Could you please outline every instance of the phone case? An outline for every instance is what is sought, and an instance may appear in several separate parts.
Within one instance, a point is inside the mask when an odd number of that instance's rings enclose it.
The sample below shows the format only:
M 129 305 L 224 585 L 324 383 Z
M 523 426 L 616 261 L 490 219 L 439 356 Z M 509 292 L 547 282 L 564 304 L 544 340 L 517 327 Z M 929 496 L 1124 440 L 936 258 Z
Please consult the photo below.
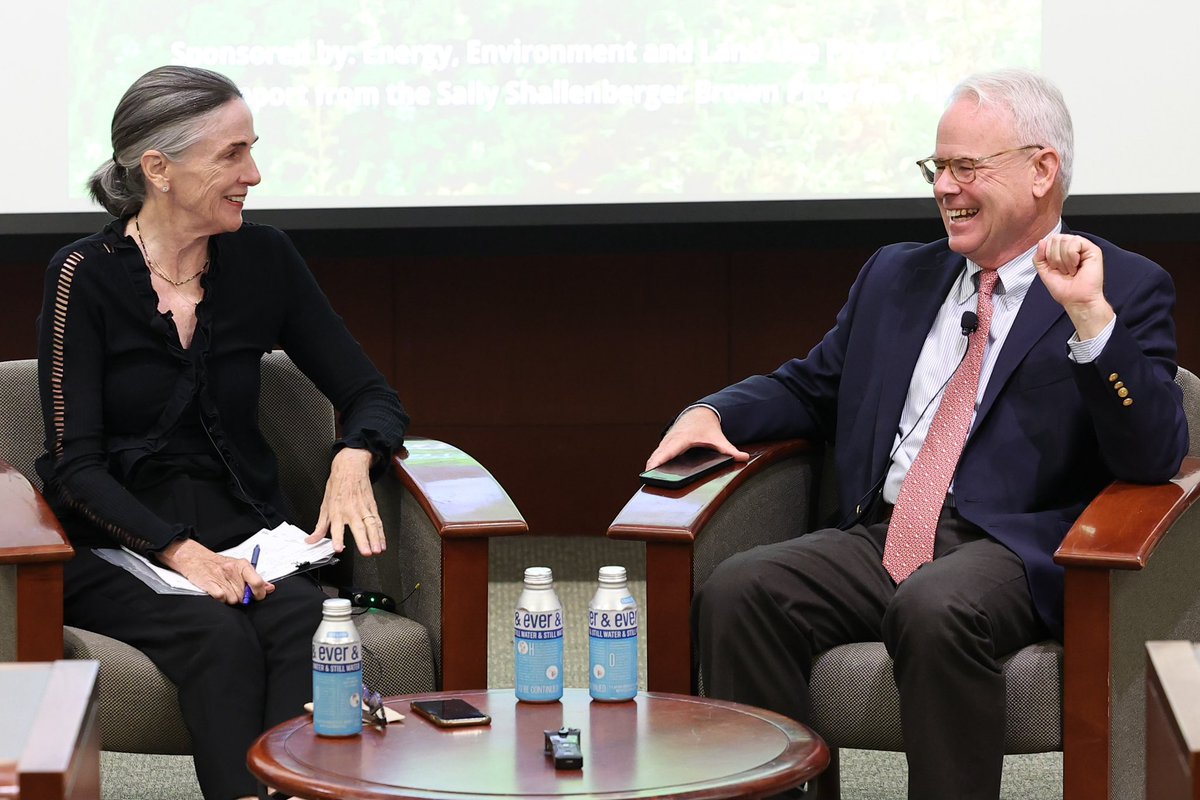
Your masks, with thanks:
M 645 485 L 663 488 L 679 488 L 690 484 L 722 468 L 733 461 L 732 457 L 709 450 L 690 450 L 655 469 L 641 473 L 639 477 Z
M 492 722 L 490 716 L 474 708 L 478 716 L 458 718 L 445 718 L 435 713 L 427 707 L 420 705 L 421 701 L 414 701 L 410 702 L 410 707 L 413 712 L 425 718 L 439 727 L 458 727 L 488 725 Z

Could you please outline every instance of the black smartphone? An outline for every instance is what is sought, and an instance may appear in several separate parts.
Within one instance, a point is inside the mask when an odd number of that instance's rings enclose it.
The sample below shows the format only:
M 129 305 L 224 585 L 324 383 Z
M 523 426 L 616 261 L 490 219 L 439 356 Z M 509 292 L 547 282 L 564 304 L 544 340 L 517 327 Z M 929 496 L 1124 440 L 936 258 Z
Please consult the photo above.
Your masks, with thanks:
M 452 698 L 443 700 L 415 700 L 410 702 L 410 707 L 414 713 L 421 715 L 440 727 L 456 727 L 478 725 L 490 725 L 491 717 L 461 698 Z
M 640 474 L 641 481 L 646 485 L 665 488 L 678 488 L 689 484 L 719 469 L 733 460 L 732 456 L 720 453 L 708 448 L 691 448 L 673 459 L 653 469 Z

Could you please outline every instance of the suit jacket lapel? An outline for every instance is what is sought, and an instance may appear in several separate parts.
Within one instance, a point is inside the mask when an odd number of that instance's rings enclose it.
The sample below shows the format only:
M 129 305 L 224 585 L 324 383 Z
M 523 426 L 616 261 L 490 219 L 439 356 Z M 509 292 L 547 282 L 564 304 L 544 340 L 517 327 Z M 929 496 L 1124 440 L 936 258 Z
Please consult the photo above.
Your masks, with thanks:
M 917 361 L 934 320 L 951 287 L 965 265 L 965 257 L 948 250 L 937 259 L 913 270 L 890 314 L 879 323 L 893 333 L 891 339 L 894 346 L 883 354 L 881 389 L 875 419 L 874 449 L 872 455 L 872 475 L 882 470 L 888 459 Z
M 1008 334 L 989 379 L 972 427 L 976 429 L 993 406 L 996 398 L 1015 370 L 1033 347 L 1066 311 L 1052 298 L 1039 277 L 1035 277 L 1023 301 L 1017 316 Z M 1062 344 L 1064 351 L 1067 346 L 1065 340 Z

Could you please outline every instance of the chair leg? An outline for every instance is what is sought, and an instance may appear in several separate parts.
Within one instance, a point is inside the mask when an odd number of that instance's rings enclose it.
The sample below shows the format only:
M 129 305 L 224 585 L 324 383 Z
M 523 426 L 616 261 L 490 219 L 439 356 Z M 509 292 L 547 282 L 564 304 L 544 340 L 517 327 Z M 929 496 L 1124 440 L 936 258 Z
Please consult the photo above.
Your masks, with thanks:
M 816 800 L 840 800 L 840 785 L 839 752 L 837 748 L 830 746 L 829 751 L 830 757 L 828 766 L 814 781 L 809 783 L 809 791 Z M 809 794 L 806 794 L 806 800 L 808 800 Z

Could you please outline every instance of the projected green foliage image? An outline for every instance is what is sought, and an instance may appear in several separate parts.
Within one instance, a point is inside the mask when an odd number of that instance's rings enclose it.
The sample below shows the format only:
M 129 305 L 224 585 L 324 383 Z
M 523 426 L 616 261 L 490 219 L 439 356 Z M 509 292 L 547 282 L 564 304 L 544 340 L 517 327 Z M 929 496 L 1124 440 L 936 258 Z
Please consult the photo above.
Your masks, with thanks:
M 144 71 L 167 62 L 220 70 L 238 82 L 255 114 L 262 185 L 252 193 L 252 205 L 438 205 L 661 201 L 729 198 L 788 199 L 915 195 L 923 192 L 913 161 L 930 153 L 945 94 L 970 72 L 1002 66 L 1038 66 L 1040 50 L 1040 2 L 1005 0 L 971 10 L 918 0 L 844 0 L 833 14 L 826 2 L 762 2 L 515 0 L 504 2 L 212 2 L 147 16 L 142 0 L 118 0 L 106 4 L 70 3 L 70 69 L 74 87 L 69 114 L 71 192 L 80 197 L 87 177 L 111 152 L 108 131 L 113 108 L 126 87 Z

